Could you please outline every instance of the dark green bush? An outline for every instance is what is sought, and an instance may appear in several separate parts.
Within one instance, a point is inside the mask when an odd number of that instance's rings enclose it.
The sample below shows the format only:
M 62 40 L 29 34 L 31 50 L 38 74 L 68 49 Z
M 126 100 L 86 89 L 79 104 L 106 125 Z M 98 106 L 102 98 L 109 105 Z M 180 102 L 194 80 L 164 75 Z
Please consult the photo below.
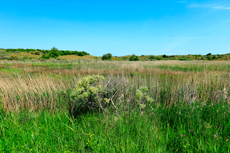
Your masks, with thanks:
M 158 59 L 156 57 L 151 55 L 149 58 L 149 60 L 153 60 Z
M 51 51 L 57 51 L 59 50 L 55 47 L 53 47 L 52 46 Z
M 11 56 L 7 59 L 10 60 L 17 60 L 17 57 Z
M 50 59 L 49 55 L 44 54 L 40 57 L 43 59 Z
M 188 61 L 190 59 L 184 58 L 179 58 L 179 60 L 184 61 Z
M 123 60 L 128 60 L 128 57 L 122 57 Z
M 40 53 L 41 52 L 38 51 L 34 52 L 34 55 L 40 55 Z
M 64 53 L 62 52 L 61 51 L 59 55 L 61 56 L 64 56 Z
M 55 47 L 54 47 L 52 48 L 50 49 L 52 50 L 48 50 L 34 49 L 25 49 L 21 48 L 13 49 L 6 49 L 6 52 L 15 52 L 13 53 L 18 52 L 33 52 L 38 51 L 44 53 L 42 54 L 47 54 L 53 51 L 59 52 L 57 53 L 62 56 L 65 55 L 72 55 L 81 56 L 90 55 L 90 54 L 84 51 L 73 51 L 63 50 L 59 50 Z M 52 54 L 51 56 L 53 56 Z
M 56 47 L 53 47 L 49 53 L 49 57 L 52 58 L 57 58 L 58 57 L 60 53 Z
M 106 54 L 105 53 L 102 57 L 102 60 L 111 60 L 112 58 L 112 54 L 110 53 Z
M 129 60 L 132 61 L 139 61 L 139 60 L 138 56 L 137 56 L 133 54 L 130 58 Z

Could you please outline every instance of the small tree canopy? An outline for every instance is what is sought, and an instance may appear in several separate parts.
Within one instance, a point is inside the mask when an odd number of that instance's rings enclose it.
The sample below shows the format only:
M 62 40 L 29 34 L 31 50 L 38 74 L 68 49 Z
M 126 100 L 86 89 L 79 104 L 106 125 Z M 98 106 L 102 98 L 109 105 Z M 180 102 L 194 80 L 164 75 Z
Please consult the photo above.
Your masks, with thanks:
M 152 54 L 149 58 L 151 60 L 157 59 L 156 58 L 156 56 L 155 58 Z
M 130 58 L 129 60 L 132 61 L 138 61 L 139 60 L 138 56 L 137 56 L 133 54 Z
M 110 53 L 106 54 L 105 53 L 102 57 L 102 60 L 111 60 L 112 58 L 112 54 Z
M 51 51 L 57 51 L 59 50 L 55 47 L 53 47 L 52 46 Z

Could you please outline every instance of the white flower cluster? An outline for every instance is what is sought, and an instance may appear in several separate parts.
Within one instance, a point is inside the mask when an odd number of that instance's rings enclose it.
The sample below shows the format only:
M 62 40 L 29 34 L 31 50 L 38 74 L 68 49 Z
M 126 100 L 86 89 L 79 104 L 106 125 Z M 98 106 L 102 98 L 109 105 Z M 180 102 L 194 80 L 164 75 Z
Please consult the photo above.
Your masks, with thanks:
M 82 78 L 79 82 L 78 80 L 77 85 L 73 91 L 72 90 L 71 97 L 72 101 L 78 106 L 76 107 L 84 107 L 87 105 L 92 108 L 93 107 L 95 107 L 99 105 L 99 103 L 106 102 L 104 103 L 109 103 L 110 100 L 106 98 L 101 98 L 99 94 L 103 92 L 103 86 L 101 85 L 102 83 L 105 79 L 103 76 L 95 75 L 91 75 L 93 76 L 89 76 Z
M 143 86 L 141 87 L 136 91 L 136 95 L 137 103 L 140 107 L 142 109 L 144 109 L 146 106 L 146 104 L 150 104 L 155 101 L 149 96 L 147 92 L 148 92 L 148 88 L 145 86 Z

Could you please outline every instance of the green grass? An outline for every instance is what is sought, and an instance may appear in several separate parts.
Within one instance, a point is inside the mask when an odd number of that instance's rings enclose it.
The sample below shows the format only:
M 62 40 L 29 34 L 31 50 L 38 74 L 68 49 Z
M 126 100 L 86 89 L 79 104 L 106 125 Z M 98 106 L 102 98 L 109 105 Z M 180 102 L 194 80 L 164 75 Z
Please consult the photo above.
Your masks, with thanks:
M 17 73 L 22 72 L 21 69 L 20 69 L 12 68 L 14 69 L 10 68 L 12 69 L 6 68 L 0 68 L 0 72 L 14 73 Z
M 102 62 L 78 60 L 78 61 L 67 63 L 57 63 L 7 62 L 0 65 L 0 71 L 5 73 L 0 73 L 0 152 L 113 152 L 173 152 L 224 152 L 230 152 L 230 116 L 229 93 L 230 89 L 229 82 L 230 77 L 229 72 L 229 64 L 224 62 L 216 63 L 207 61 L 204 63 L 198 63 L 178 61 L 171 64 L 169 60 L 162 63 L 148 62 Z M 97 74 L 116 77 L 121 76 L 125 78 L 129 84 L 129 93 L 125 99 L 131 100 L 126 107 L 121 107 L 117 110 L 108 109 L 108 111 L 103 113 L 98 111 L 90 112 L 73 117 L 65 107 L 70 103 L 70 94 L 79 79 L 86 75 Z M 135 93 L 138 88 L 144 85 L 148 86 L 149 94 L 154 101 L 141 110 L 135 105 Z M 9 106 L 12 105 L 12 110 Z
M 230 117 L 229 106 L 219 104 L 210 106 L 200 106 L 195 104 L 194 106 L 187 105 L 183 106 L 177 105 L 167 108 L 162 105 L 157 107 L 153 106 L 143 112 L 137 109 L 119 113 L 111 112 L 104 114 L 98 112 L 83 114 L 74 119 L 67 112 L 61 112 L 51 113 L 44 111 L 38 113 L 32 112 L 8 113 L 1 112 L 0 124 L 1 134 L 1 139 L 0 152 L 7 152 L 69 152 L 155 152 L 230 152 L 230 143 L 226 140 L 230 138 Z
M 166 65 L 160 65 L 154 66 L 154 68 L 158 68 L 168 70 L 178 71 L 189 72 L 196 72 L 213 71 L 225 71 L 229 72 L 230 70 L 230 65 L 227 64 L 223 65 L 219 66 L 221 65 L 214 65 L 216 64 L 208 65 L 204 64 L 200 65 L 195 64 L 183 65 L 174 65 L 172 66 L 168 65 L 164 64 Z

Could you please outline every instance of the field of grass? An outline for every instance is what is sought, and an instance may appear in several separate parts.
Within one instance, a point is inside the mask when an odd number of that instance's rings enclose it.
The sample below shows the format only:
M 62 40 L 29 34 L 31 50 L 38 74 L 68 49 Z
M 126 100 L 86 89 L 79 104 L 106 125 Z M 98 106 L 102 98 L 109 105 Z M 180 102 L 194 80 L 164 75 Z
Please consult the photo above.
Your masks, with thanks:
M 89 59 L 59 60 L 50 60 L 45 62 L 39 61 L 0 61 L 0 152 L 163 152 L 230 152 L 230 113 L 229 108 L 230 99 L 229 95 L 230 87 L 230 61 L 139 61 L 135 62 L 125 61 L 109 61 L 93 60 Z M 74 102 L 71 98 L 71 94 L 76 86 L 78 81 L 89 75 L 91 76 L 95 74 L 103 76 L 107 79 L 111 78 L 116 81 L 120 79 L 124 80 L 119 87 L 122 88 L 117 95 L 122 95 L 121 100 L 112 102 L 112 98 L 107 108 L 103 110 L 98 108 L 92 111 L 85 111 L 77 110 L 81 113 L 73 114 L 72 111 Z M 146 107 L 140 107 L 138 100 L 138 89 L 143 86 L 147 87 L 146 94 L 153 100 L 145 103 Z M 123 87 L 126 87 L 128 92 L 123 92 Z

